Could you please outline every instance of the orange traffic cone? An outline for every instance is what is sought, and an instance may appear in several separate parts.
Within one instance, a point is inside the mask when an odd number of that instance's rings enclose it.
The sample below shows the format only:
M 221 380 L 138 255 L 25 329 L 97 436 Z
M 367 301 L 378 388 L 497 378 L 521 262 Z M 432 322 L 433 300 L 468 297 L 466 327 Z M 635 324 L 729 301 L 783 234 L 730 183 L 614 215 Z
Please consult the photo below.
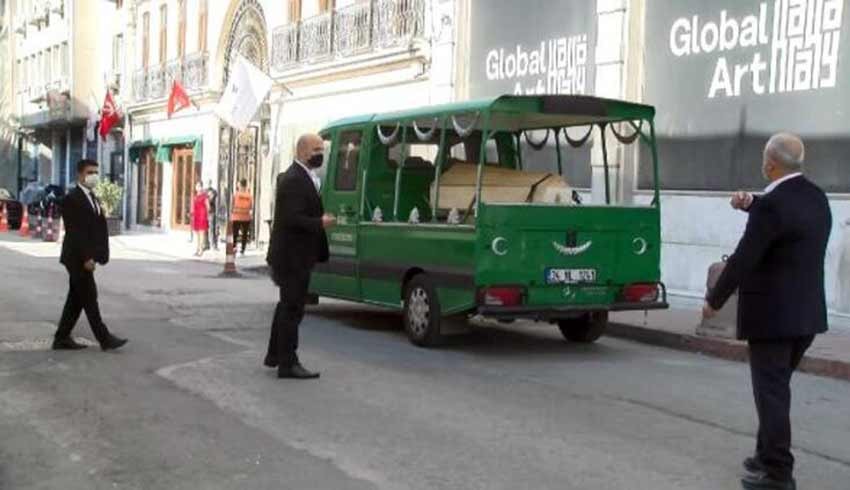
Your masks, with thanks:
M 4 202 L 2 209 L 2 214 L 0 214 L 0 232 L 5 232 L 9 231 L 8 223 L 7 210 L 7 206 Z
M 44 242 L 55 242 L 56 240 L 54 234 L 54 226 L 52 212 L 48 212 L 47 227 L 45 231 Z
M 22 237 L 29 237 L 30 233 L 28 207 L 24 205 L 23 210 L 23 214 L 19 231 L 19 235 Z
M 240 275 L 237 270 L 235 264 L 235 250 L 232 224 L 231 220 L 228 220 L 226 228 L 226 255 L 224 269 L 220 276 L 225 277 L 235 277 Z

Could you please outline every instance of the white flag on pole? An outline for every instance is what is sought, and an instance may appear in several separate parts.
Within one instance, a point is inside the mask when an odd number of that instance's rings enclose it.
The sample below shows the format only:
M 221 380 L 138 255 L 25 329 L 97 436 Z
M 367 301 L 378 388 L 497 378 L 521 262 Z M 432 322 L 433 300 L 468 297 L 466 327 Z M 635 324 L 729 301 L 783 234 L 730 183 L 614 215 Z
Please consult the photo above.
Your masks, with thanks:
M 254 117 L 261 104 L 272 87 L 273 82 L 267 75 L 240 55 L 237 56 L 231 68 L 229 81 L 215 110 L 216 114 L 229 125 L 239 130 L 244 130 Z

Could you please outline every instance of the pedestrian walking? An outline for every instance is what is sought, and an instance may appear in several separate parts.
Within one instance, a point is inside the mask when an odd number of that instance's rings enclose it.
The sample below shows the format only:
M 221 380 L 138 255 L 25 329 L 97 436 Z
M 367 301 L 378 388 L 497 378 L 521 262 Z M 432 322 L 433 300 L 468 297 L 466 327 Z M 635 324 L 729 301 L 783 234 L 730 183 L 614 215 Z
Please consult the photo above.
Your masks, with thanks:
M 219 232 L 218 227 L 218 215 L 217 211 L 218 207 L 218 192 L 213 186 L 212 180 L 209 180 L 207 189 L 206 190 L 208 198 L 210 214 L 209 219 L 210 224 L 208 234 L 210 246 L 214 251 L 218 251 Z
M 209 215 L 209 203 L 207 195 L 201 183 L 200 181 L 196 185 L 196 194 L 193 200 L 192 213 L 192 229 L 196 237 L 196 251 L 194 255 L 199 257 L 203 255 L 205 249 L 206 237 L 209 226 L 208 213 Z
M 248 190 L 248 183 L 246 179 L 241 179 L 239 188 L 234 197 L 233 211 L 230 218 L 233 224 L 234 241 L 238 241 L 241 232 L 241 254 L 244 256 L 249 233 L 252 227 L 253 207 L 253 197 Z
M 106 265 L 109 260 L 109 246 L 107 225 L 102 208 L 93 191 L 98 181 L 98 162 L 91 160 L 81 160 L 77 165 L 77 185 L 65 197 L 61 208 L 66 231 L 62 246 L 60 261 L 65 267 L 69 275 L 69 290 L 52 346 L 53 350 L 78 350 L 86 347 L 76 342 L 71 335 L 82 311 L 85 311 L 89 324 L 96 339 L 104 351 L 117 349 L 126 344 L 127 340 L 112 335 L 102 320 L 99 308 L 97 290 L 94 274 L 97 264 Z
M 741 480 L 744 489 L 791 490 L 797 488 L 793 476 L 794 457 L 791 452 L 790 379 L 816 334 L 827 331 L 827 315 L 824 285 L 824 260 L 832 222 L 831 213 L 825 193 L 803 175 L 804 143 L 796 136 L 781 132 L 770 138 L 763 152 L 762 173 L 771 183 L 759 197 L 741 191 L 732 197 L 731 207 L 749 212 L 746 230 L 715 286 L 708 294 L 703 310 L 703 317 L 712 318 L 737 288 L 739 294 L 738 317 L 738 337 L 748 341 L 752 384 L 759 424 L 755 455 L 744 460 L 744 467 L 749 474 Z
M 310 372 L 302 366 L 297 355 L 299 325 L 304 315 L 305 300 L 308 294 L 311 270 L 316 263 L 327 261 L 329 256 L 328 242 L 325 230 L 336 223 L 335 217 L 324 212 L 320 194 L 321 181 L 315 172 L 323 163 L 324 142 L 318 135 L 306 134 L 299 138 L 296 148 L 296 159 L 287 171 L 277 176 L 275 209 L 269 249 L 267 259 L 274 283 L 279 287 L 279 297 L 272 325 L 268 349 L 264 364 L 269 367 L 278 367 L 278 378 L 310 379 L 319 377 L 319 373 Z

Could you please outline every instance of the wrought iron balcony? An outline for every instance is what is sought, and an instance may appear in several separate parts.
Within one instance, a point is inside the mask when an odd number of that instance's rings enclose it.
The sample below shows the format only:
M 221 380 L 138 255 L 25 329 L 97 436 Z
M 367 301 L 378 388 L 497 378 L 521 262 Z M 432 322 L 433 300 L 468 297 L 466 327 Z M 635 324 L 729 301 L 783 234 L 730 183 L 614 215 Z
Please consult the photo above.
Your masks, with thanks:
M 370 0 L 369 2 L 359 3 L 295 23 L 279 27 L 273 31 L 271 60 L 273 68 L 278 71 L 285 71 L 301 65 L 409 44 L 413 40 L 424 36 L 425 12 L 425 0 Z
M 273 33 L 272 44 L 272 65 L 278 69 L 294 65 L 298 60 L 298 24 L 290 24 L 276 28 Z
M 156 65 L 149 68 L 147 73 L 148 95 L 149 99 L 158 99 L 163 97 L 165 93 L 165 69 L 164 65 Z
M 164 82 L 166 91 L 169 91 L 173 81 L 179 81 L 182 85 L 183 81 L 183 71 L 184 67 L 182 59 L 173 59 L 175 60 L 168 61 L 165 66 Z
M 204 52 L 189 55 L 179 59 L 172 60 L 163 65 L 157 65 L 137 70 L 133 76 L 133 100 L 137 103 L 155 101 L 167 97 L 170 93 L 172 82 L 177 79 L 187 91 L 194 91 L 206 87 L 208 83 L 208 53 Z
M 312 17 L 301 22 L 299 41 L 299 52 L 301 59 L 314 61 L 331 55 L 332 23 L 333 18 L 331 13 L 327 13 Z
M 189 55 L 184 58 L 182 83 L 187 90 L 191 91 L 200 89 L 207 86 L 208 80 L 208 53 L 202 52 Z
M 143 68 L 135 72 L 133 76 L 133 99 L 137 102 L 145 101 L 148 97 L 148 86 L 147 69 Z
M 360 3 L 337 10 L 334 25 L 334 51 L 341 56 L 349 56 L 367 50 L 370 46 L 372 38 L 372 3 Z

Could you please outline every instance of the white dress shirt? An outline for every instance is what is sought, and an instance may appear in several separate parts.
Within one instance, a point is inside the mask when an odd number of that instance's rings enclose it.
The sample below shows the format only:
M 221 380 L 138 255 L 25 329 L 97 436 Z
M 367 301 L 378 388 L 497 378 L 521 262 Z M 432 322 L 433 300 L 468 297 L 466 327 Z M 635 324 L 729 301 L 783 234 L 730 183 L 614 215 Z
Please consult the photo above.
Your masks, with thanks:
M 78 184 L 78 187 L 82 190 L 84 194 L 87 198 L 96 214 L 99 216 L 101 214 L 100 207 L 94 199 L 91 191 L 85 185 Z
M 798 177 L 802 176 L 802 172 L 797 172 L 785 176 L 769 184 L 765 189 L 764 193 L 767 194 L 775 190 L 778 186 L 787 181 Z
M 315 187 L 317 192 L 321 191 L 320 190 L 321 184 L 321 180 L 314 170 L 308 167 L 298 159 L 295 159 L 295 162 L 301 166 L 308 174 L 311 178 Z

